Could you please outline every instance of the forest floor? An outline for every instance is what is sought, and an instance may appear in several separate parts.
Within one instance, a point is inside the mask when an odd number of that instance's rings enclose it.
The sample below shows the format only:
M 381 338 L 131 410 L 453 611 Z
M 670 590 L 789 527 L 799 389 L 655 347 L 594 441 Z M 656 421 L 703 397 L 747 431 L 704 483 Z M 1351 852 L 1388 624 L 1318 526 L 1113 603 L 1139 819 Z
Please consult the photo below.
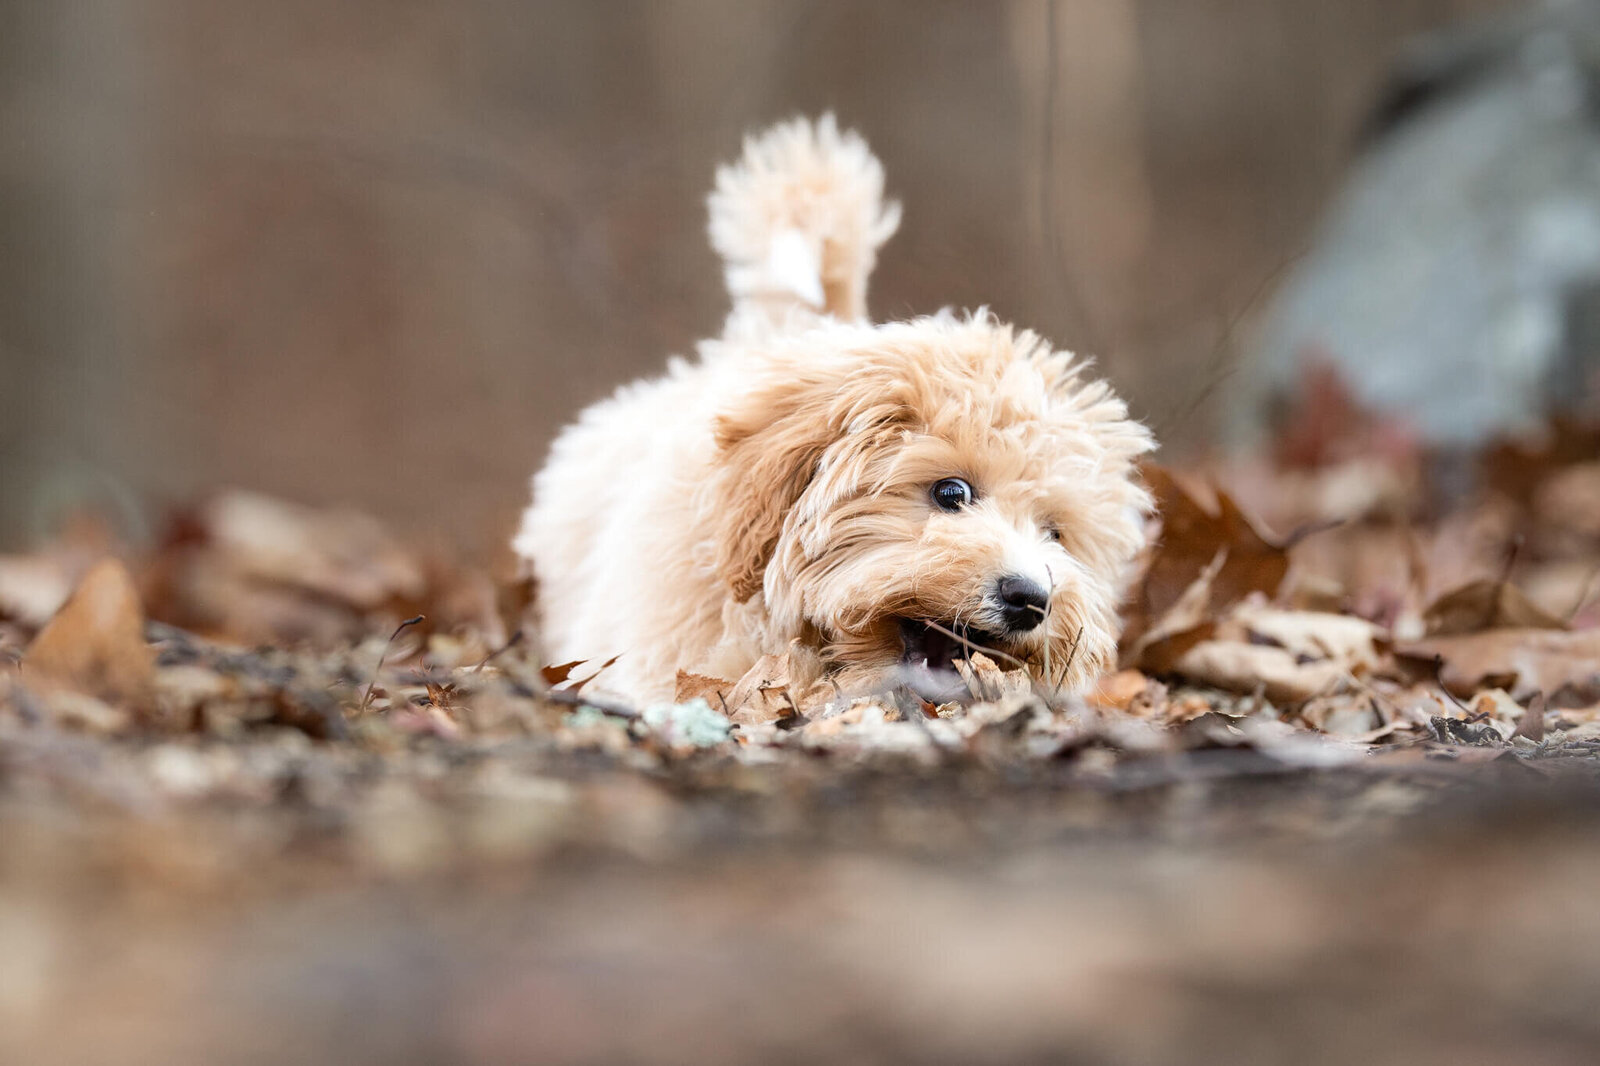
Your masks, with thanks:
M 1165 518 L 1129 604 L 1123 666 L 1086 697 L 1064 696 L 980 656 L 962 668 L 967 696 L 938 706 L 904 692 L 864 700 L 790 687 L 781 655 L 729 680 L 680 675 L 678 703 L 640 709 L 604 696 L 604 664 L 546 664 L 522 624 L 531 589 L 397 539 L 371 519 L 228 490 L 176 515 L 159 545 L 131 552 L 86 520 L 32 554 L 0 557 L 0 1061 L 39 1063 L 837 1062 L 1592 1062 L 1600 1042 L 1600 926 L 1592 904 L 1600 860 L 1600 435 L 1571 425 L 1472 457 L 1474 492 L 1447 507 L 1414 448 L 1311 426 L 1257 463 L 1149 470 Z

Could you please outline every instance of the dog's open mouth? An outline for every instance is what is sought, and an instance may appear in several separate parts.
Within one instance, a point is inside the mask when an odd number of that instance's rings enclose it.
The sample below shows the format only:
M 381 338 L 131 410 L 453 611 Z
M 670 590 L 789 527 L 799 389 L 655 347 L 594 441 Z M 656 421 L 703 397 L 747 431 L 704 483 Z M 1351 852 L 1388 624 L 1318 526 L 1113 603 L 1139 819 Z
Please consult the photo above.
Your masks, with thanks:
M 969 659 L 972 654 L 998 648 L 1001 643 L 1000 638 L 981 630 L 966 626 L 956 626 L 946 623 L 932 623 L 926 620 L 902 619 L 900 625 L 903 647 L 902 662 L 935 670 L 951 670 L 955 661 Z

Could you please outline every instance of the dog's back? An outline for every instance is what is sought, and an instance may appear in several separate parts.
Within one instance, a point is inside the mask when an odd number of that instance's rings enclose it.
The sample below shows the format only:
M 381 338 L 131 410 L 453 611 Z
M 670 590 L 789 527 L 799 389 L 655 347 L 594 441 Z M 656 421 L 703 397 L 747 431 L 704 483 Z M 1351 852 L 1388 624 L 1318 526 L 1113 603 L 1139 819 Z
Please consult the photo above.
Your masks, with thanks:
M 722 257 L 733 306 L 722 341 L 704 347 L 699 362 L 677 361 L 663 378 L 631 384 L 587 410 L 559 436 L 533 483 L 533 498 L 512 545 L 537 576 L 543 650 L 554 661 L 624 657 L 603 678 L 604 686 L 639 699 L 671 696 L 676 668 L 737 676 L 762 650 L 741 617 L 759 615 L 734 602 L 725 579 L 707 559 L 700 489 L 715 447 L 712 436 L 718 395 L 737 386 L 738 362 L 749 355 L 746 345 L 768 331 L 802 329 L 823 319 L 866 320 L 866 289 L 878 248 L 899 225 L 899 205 L 883 201 L 883 169 L 861 138 L 826 115 L 816 122 L 796 118 L 746 140 L 740 161 L 720 168 L 708 200 L 710 241 Z

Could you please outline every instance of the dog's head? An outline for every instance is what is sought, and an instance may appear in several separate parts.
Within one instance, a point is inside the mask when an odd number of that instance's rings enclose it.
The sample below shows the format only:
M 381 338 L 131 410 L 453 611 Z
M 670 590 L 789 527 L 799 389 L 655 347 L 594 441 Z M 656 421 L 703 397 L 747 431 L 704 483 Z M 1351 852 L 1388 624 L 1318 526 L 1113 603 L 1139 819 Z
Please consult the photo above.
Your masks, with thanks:
M 903 664 L 944 668 L 976 646 L 1022 662 L 1075 689 L 1109 665 L 1115 652 L 1117 582 L 1141 543 L 1148 496 L 1135 480 L 1135 462 L 1153 443 L 1104 383 L 1085 380 L 1071 356 L 985 316 L 938 316 L 876 327 L 832 325 L 773 341 L 758 360 L 736 355 L 740 369 L 759 367 L 756 381 L 743 372 L 729 389 L 715 427 L 717 451 L 703 504 L 713 523 L 712 560 L 741 602 L 760 593 L 776 626 L 815 644 L 825 661 L 861 679 Z

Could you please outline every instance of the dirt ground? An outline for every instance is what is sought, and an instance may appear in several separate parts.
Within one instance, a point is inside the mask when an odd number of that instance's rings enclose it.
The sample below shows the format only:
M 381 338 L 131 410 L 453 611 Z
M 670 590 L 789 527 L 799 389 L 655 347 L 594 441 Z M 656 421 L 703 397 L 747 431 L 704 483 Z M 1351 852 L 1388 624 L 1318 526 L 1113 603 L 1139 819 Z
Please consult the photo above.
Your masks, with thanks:
M 1253 753 L 1213 750 L 1149 758 L 1087 777 L 1062 766 L 835 767 L 822 760 L 756 770 L 716 755 L 657 772 L 535 743 L 429 743 L 383 758 L 301 743 L 198 741 L 128 744 L 9 733 L 4 746 L 0 868 L 0 1057 L 12 1062 L 730 1062 L 1591 1062 L 1600 1033 L 1592 1008 L 1600 962 L 1591 894 L 1600 874 L 1600 782 L 1588 757 L 1531 766 L 1504 755 L 1480 761 L 1436 753 L 1329 770 L 1292 769 Z

